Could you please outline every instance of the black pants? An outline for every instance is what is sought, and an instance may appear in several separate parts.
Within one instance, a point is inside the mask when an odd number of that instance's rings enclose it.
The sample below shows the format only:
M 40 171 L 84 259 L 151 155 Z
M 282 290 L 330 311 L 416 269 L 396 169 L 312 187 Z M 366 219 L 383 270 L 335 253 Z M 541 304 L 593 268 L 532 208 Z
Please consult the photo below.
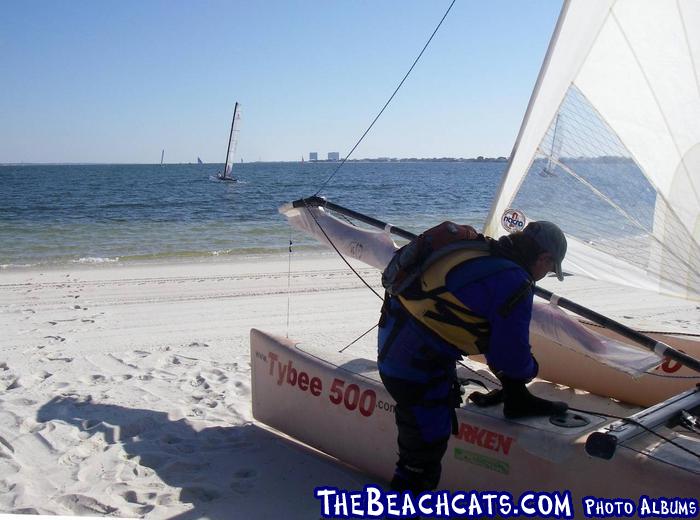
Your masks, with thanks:
M 445 377 L 427 384 L 422 384 L 386 376 L 380 373 L 384 386 L 396 402 L 395 411 L 395 418 L 398 431 L 398 451 L 399 457 L 391 484 L 391 488 L 396 491 L 410 491 L 417 495 L 423 492 L 436 489 L 440 479 L 442 466 L 441 461 L 446 451 L 450 435 L 455 432 L 456 424 L 455 408 L 462 404 L 458 385 L 453 377 Z

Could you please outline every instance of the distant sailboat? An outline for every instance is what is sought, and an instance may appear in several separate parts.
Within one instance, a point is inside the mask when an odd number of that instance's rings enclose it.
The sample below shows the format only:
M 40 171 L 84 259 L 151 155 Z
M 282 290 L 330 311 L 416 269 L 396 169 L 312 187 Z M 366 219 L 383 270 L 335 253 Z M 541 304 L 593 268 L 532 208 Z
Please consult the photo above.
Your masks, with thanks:
M 200 164 L 204 164 L 200 157 L 197 157 L 197 164 L 202 165 Z
M 163 148 L 161 155 L 160 165 L 161 167 L 163 166 L 164 154 L 164 150 Z
M 224 168 L 223 172 L 219 173 L 217 177 L 219 180 L 226 181 L 235 182 L 238 180 L 231 175 L 232 168 L 238 137 L 240 116 L 239 103 L 236 101 L 234 108 L 226 156 L 226 160 L 224 164 Z

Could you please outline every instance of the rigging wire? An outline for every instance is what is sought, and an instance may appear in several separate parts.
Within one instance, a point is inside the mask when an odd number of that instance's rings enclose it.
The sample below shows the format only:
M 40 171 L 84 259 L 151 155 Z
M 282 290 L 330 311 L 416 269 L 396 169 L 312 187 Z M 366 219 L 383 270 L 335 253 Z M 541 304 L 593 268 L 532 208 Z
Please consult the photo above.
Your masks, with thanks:
M 634 425 L 641 428 L 647 432 L 655 436 L 700 459 L 700 453 L 695 452 L 685 447 L 671 439 L 661 434 L 639 422 L 633 419 L 606 413 L 570 407 L 569 410 L 594 415 L 620 420 L 626 423 Z
M 316 216 L 309 206 L 307 204 L 305 208 L 312 217 L 324 236 L 328 241 L 340 257 L 358 278 L 384 303 L 384 298 L 375 291 L 373 287 L 357 272 L 333 242 L 321 225 Z M 375 324 L 368 330 L 354 340 L 338 351 L 340 354 L 348 348 L 357 342 L 376 328 L 379 324 Z
M 350 151 L 314 195 L 318 196 L 321 191 L 325 188 L 338 172 L 369 132 L 391 102 L 410 74 L 422 56 L 449 13 L 456 1 L 452 0 L 445 13 L 409 69 L 382 108 L 362 135 Z
M 648 458 L 656 461 L 663 464 L 667 464 L 680 469 L 688 471 L 688 468 L 685 467 L 673 462 L 657 457 L 650 453 L 645 452 L 641 450 L 633 448 L 630 446 L 625 445 L 621 445 L 620 447 L 631 451 Z M 691 469 L 690 472 L 697 474 L 698 472 Z
M 341 353 L 345 351 L 345 350 L 354 344 L 372 331 L 379 326 L 376 324 L 369 329 L 354 340 L 344 347 L 337 352 Z
M 340 257 L 351 270 L 364 284 L 368 288 L 381 300 L 384 301 L 384 299 L 357 271 L 349 262 L 333 242 L 321 225 L 316 216 L 309 205 L 305 203 L 305 208 L 312 217 L 326 239 Z
M 389 98 L 372 121 L 368 127 L 349 152 L 326 180 L 321 185 L 313 196 L 318 196 L 321 191 L 328 185 L 366 136 L 394 98 L 421 58 L 454 5 L 457 0 L 452 0 L 446 11 L 433 31 L 409 69 L 399 83 Z M 384 298 L 372 288 L 370 284 L 356 271 L 345 257 L 336 246 L 325 231 L 308 205 L 306 205 L 306 209 L 310 214 L 328 242 L 345 263 L 351 270 L 380 300 L 384 301 Z M 376 325 L 370 329 L 340 350 L 341 353 L 358 341 L 374 329 Z M 291 261 L 291 236 L 290 238 L 290 263 Z M 289 320 L 289 309 L 288 311 L 288 322 Z M 290 268 L 290 277 L 291 275 L 291 266 Z

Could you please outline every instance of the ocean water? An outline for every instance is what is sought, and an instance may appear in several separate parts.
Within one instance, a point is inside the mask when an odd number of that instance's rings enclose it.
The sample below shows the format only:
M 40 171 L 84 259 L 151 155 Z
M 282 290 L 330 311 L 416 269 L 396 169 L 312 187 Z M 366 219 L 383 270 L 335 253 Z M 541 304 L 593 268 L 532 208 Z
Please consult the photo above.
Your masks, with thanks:
M 277 210 L 280 205 L 298 198 L 313 195 L 338 165 L 331 163 L 248 163 L 236 165 L 234 173 L 242 182 L 225 184 L 214 178 L 221 165 L 40 165 L 0 166 L 0 265 L 4 268 L 53 264 L 92 263 L 204 258 L 215 256 L 276 253 L 287 250 L 291 230 Z M 395 163 L 373 162 L 347 162 L 320 194 L 335 202 L 417 233 L 445 219 L 482 226 L 506 164 L 490 162 L 420 162 Z M 318 248 L 315 242 L 294 231 L 292 235 L 295 251 Z

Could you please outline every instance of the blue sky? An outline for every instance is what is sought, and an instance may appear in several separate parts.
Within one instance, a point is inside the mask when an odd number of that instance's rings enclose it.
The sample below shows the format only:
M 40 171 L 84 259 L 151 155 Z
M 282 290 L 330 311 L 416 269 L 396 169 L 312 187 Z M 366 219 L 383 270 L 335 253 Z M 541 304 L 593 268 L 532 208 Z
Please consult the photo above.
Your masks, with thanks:
M 0 162 L 158 163 L 163 148 L 167 162 L 194 162 L 199 155 L 205 162 L 223 162 L 233 104 L 240 101 L 242 114 L 238 156 L 246 160 L 298 160 L 310 151 L 338 151 L 343 157 L 364 131 L 408 69 L 449 4 L 447 0 L 281 0 L 252 1 L 212 0 L 1 0 L 0 5 Z M 410 78 L 353 157 L 439 157 L 506 156 L 510 153 L 561 6 L 560 0 L 458 0 Z

